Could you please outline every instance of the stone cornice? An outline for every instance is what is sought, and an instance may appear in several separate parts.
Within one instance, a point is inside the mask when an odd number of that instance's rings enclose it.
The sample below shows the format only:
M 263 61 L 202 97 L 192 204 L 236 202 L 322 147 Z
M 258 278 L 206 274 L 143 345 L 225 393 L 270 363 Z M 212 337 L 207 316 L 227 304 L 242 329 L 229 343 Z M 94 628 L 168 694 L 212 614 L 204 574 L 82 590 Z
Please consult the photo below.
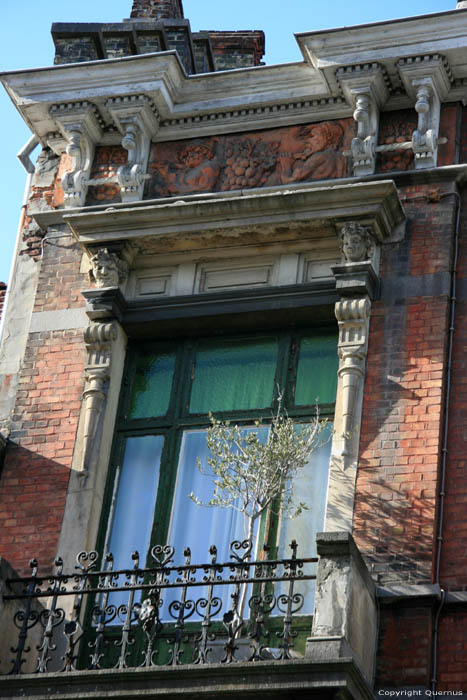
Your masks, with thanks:
M 194 198 L 144 201 L 132 206 L 98 207 L 67 212 L 63 217 L 77 240 L 88 251 L 97 246 L 125 240 L 135 243 L 143 239 L 151 239 L 156 246 L 158 237 L 200 237 L 210 235 L 212 248 L 222 244 L 222 240 L 226 233 L 233 233 L 239 237 L 253 227 L 272 227 L 284 224 L 297 231 L 296 236 L 300 237 L 300 227 L 317 228 L 326 224 L 353 220 L 370 227 L 379 241 L 395 240 L 401 236 L 405 215 L 394 184 L 390 179 L 377 182 L 324 186 L 315 186 L 275 190 L 266 193 L 260 190 L 248 191 L 244 194 L 220 194 Z M 216 234 L 220 240 L 216 244 Z
M 437 14 L 335 30 L 298 34 L 297 40 L 305 58 L 303 62 L 187 76 L 175 52 L 165 52 L 24 71 L 4 72 L 0 79 L 29 127 L 46 144 L 48 134 L 58 131 L 50 108 L 56 104 L 88 100 L 96 107 L 105 125 L 103 143 L 118 143 L 118 132 L 105 104 L 109 98 L 138 94 L 147 96 L 161 115 L 161 128 L 153 139 L 161 141 L 180 138 L 182 128 L 184 137 L 278 126 L 287 123 L 302 123 L 350 116 L 353 108 L 343 97 L 337 76 L 337 70 L 351 66 L 363 70 L 365 65 L 378 63 L 386 79 L 390 96 L 384 109 L 413 106 L 413 99 L 404 91 L 398 67 L 399 59 L 439 54 L 452 72 L 451 85 L 445 101 L 461 100 L 467 92 L 467 10 L 455 10 Z

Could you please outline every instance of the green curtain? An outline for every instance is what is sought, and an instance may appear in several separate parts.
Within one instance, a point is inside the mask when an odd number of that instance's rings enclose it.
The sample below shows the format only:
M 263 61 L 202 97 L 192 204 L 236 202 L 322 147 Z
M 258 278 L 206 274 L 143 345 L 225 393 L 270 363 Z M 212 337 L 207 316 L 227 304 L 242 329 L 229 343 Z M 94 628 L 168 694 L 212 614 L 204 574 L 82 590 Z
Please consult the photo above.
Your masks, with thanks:
M 272 402 L 278 353 L 277 338 L 257 338 L 257 339 L 238 341 L 219 341 L 200 344 L 196 356 L 190 403 L 190 413 L 202 413 L 263 408 L 271 406 Z
M 175 365 L 175 351 L 162 351 L 156 352 L 146 352 L 138 356 L 131 398 L 129 417 L 133 419 L 164 416 L 167 412 L 169 405 Z
M 333 334 L 324 335 L 320 334 L 311 334 L 301 338 L 298 364 L 295 397 L 295 406 L 313 405 L 317 402 L 323 404 L 335 402 L 337 387 L 337 370 L 338 366 L 337 347 L 337 336 Z

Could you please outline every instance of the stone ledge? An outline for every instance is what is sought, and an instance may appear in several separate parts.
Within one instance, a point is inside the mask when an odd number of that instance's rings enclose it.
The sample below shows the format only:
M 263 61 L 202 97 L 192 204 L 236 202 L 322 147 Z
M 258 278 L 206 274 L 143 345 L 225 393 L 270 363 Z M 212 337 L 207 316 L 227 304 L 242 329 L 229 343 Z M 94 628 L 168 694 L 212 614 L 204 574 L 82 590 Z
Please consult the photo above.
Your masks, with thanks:
M 193 700 L 217 697 L 236 698 L 265 698 L 271 699 L 289 697 L 306 700 L 313 696 L 325 700 L 333 698 L 336 692 L 341 691 L 347 700 L 369 700 L 373 698 L 373 694 L 354 663 L 349 657 L 323 662 L 311 662 L 307 660 L 275 661 L 264 661 L 256 663 L 212 664 L 207 666 L 189 665 L 176 667 L 128 669 L 13 676 L 0 678 L 0 698 L 26 698 L 30 700 L 44 700 L 51 697 L 62 700 L 102 700 L 109 698 L 125 700 L 136 698 L 174 700 L 178 698 Z

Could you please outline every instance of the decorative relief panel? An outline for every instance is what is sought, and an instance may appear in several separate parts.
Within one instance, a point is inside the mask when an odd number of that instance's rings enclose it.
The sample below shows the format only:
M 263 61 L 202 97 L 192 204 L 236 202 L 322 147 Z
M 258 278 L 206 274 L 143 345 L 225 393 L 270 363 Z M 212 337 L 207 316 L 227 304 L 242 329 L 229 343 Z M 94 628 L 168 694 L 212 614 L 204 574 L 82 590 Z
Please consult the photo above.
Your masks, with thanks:
M 356 128 L 350 119 L 240 134 L 154 145 L 147 170 L 152 176 L 146 188 L 146 197 L 152 198 L 199 192 L 221 191 L 277 185 L 313 180 L 344 177 L 348 174 L 348 163 L 342 153 L 349 145 Z
M 148 199 L 196 193 L 229 191 L 239 189 L 278 185 L 324 179 L 345 177 L 351 174 L 351 165 L 342 152 L 349 148 L 356 131 L 355 123 L 351 118 L 332 121 L 222 136 L 152 144 L 150 151 L 148 169 L 149 179 L 145 186 L 144 198 Z M 116 174 L 118 167 L 127 162 L 127 152 L 121 147 L 97 147 L 92 173 L 93 178 L 109 178 Z M 119 189 L 114 183 L 93 186 L 87 203 L 120 201 Z

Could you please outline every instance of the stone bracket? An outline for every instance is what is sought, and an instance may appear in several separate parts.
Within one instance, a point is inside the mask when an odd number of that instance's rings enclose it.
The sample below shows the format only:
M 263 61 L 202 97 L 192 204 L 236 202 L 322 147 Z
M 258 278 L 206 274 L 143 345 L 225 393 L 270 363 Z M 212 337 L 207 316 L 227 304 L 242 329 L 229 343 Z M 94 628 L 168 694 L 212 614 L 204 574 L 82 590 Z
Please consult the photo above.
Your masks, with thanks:
M 106 404 L 110 375 L 110 371 L 112 344 L 118 337 L 117 322 L 93 323 L 84 331 L 84 339 L 88 355 L 87 365 L 85 369 L 85 387 L 83 393 L 84 423 L 82 437 L 82 453 L 79 473 L 85 479 L 89 473 L 92 456 L 97 450 L 100 420 Z
M 376 147 L 378 139 L 379 119 L 380 110 L 386 102 L 389 96 L 388 79 L 382 67 L 378 63 L 352 66 L 338 70 L 336 75 L 337 79 L 347 101 L 354 109 L 353 117 L 357 124 L 357 135 L 352 141 L 350 154 L 352 158 L 354 175 L 360 176 L 374 173 L 376 164 Z
M 418 125 L 412 136 L 412 148 L 415 158 L 415 169 L 423 169 L 436 167 L 438 146 L 440 142 L 439 135 L 440 114 L 442 101 L 447 97 L 451 86 L 452 74 L 447 60 L 438 54 L 401 59 L 397 65 L 402 80 L 408 95 L 415 101 L 415 109 L 418 115 Z
M 371 307 L 371 301 L 367 298 L 343 300 L 335 304 L 335 313 L 339 329 L 338 349 L 339 363 L 338 373 L 340 400 L 340 414 L 338 430 L 335 440 L 339 445 L 339 450 L 344 469 L 349 465 L 356 463 L 358 450 L 358 440 L 354 434 L 359 402 L 361 398 L 365 373 L 365 364 L 368 346 L 369 319 Z
M 53 105 L 50 112 L 66 142 L 66 152 L 71 158 L 72 162 L 71 169 L 62 178 L 62 186 L 64 193 L 64 207 L 69 208 L 80 207 L 84 205 L 88 187 L 88 182 L 93 160 L 95 146 L 102 136 L 102 129 L 97 109 L 88 101 Z M 49 140 L 50 147 L 57 147 L 57 135 L 53 134 Z
M 146 172 L 151 140 L 157 133 L 159 128 L 160 117 L 152 101 L 146 95 L 135 95 L 130 97 L 120 98 L 111 98 L 106 102 L 106 106 L 122 136 L 122 145 L 128 152 L 128 162 L 117 170 L 117 179 L 120 187 L 122 202 L 140 201 L 143 197 L 144 183 L 147 176 Z

